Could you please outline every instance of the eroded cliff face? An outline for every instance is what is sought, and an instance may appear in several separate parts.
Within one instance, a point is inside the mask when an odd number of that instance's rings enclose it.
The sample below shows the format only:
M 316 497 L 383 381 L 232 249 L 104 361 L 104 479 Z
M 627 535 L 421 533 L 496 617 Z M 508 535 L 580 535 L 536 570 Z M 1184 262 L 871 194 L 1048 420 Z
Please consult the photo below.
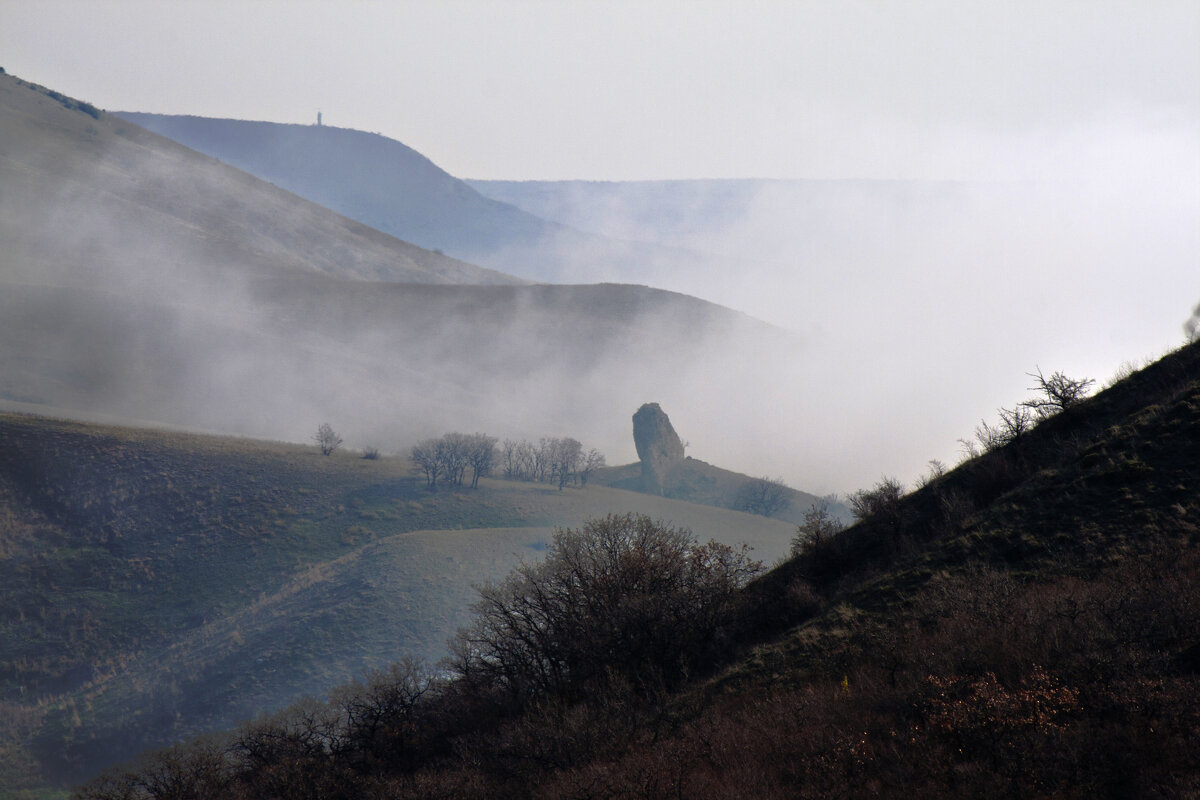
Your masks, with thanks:
M 665 479 L 672 466 L 684 459 L 684 445 L 671 424 L 668 416 L 657 403 L 645 403 L 633 416 L 633 432 L 636 450 L 642 465 L 642 477 L 646 490 L 662 495 Z

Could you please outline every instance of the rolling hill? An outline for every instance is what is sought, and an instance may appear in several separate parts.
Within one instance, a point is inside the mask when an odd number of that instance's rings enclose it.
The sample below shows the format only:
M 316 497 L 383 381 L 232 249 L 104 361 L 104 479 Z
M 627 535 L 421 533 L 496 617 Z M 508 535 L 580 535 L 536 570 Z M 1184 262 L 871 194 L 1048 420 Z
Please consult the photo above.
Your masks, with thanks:
M 1200 490 L 1200 343 L 1193 343 L 930 481 L 914 493 L 879 504 L 854 527 L 811 537 L 799 553 L 743 590 L 744 613 L 708 669 L 677 692 L 617 682 L 592 695 L 536 693 L 523 702 L 476 675 L 465 674 L 393 713 L 411 725 L 366 741 L 386 758 L 364 763 L 359 750 L 330 748 L 280 753 L 265 766 L 238 753 L 279 736 L 332 735 L 332 741 L 360 741 L 372 730 L 344 717 L 326 734 L 319 708 L 309 705 L 220 741 L 153 756 L 143 766 L 92 784 L 82 798 L 109 799 L 155 768 L 210 796 L 234 796 L 243 789 L 286 785 L 293 797 L 320 789 L 355 796 L 554 797 L 1003 797 L 1192 796 L 1200 785 L 1200 759 L 1194 741 L 1200 718 Z
M 103 111 L 5 74 L 0 77 L 0 234 L 6 243 L 0 281 L 0 400 L 12 408 L 170 424 L 213 431 L 304 441 L 319 422 L 330 421 L 357 447 L 399 448 L 425 436 L 465 427 L 489 429 L 502 436 L 574 435 L 614 454 L 630 449 L 626 431 L 611 422 L 650 398 L 695 410 L 699 420 L 723 418 L 743 433 L 778 413 L 779 380 L 797 364 L 795 337 L 729 309 L 688 296 L 631 285 L 535 285 L 401 242 Z
M 737 508 L 739 492 L 750 478 L 746 475 L 723 469 L 696 458 L 688 457 L 674 465 L 665 476 L 661 494 L 669 498 L 721 508 Z M 797 524 L 802 522 L 806 513 L 814 506 L 824 507 L 837 518 L 850 520 L 850 510 L 833 496 L 825 498 L 784 486 L 780 490 L 784 501 L 779 509 L 768 516 Z M 637 463 L 599 469 L 589 483 L 632 491 L 645 491 L 642 475 L 642 464 Z
M 445 654 L 446 641 L 467 619 L 476 584 L 501 577 L 522 560 L 539 558 L 555 526 L 573 526 L 613 511 L 636 511 L 692 528 L 699 537 L 753 544 L 756 557 L 773 560 L 785 553 L 794 527 L 784 522 L 598 486 L 560 491 L 546 485 L 484 479 L 479 490 L 429 492 L 406 458 L 367 459 L 343 451 L 326 458 L 313 447 L 106 426 L 7 414 L 0 416 L 0 559 L 5 577 L 0 592 L 0 697 L 8 716 L 25 721 L 0 741 L 0 786 L 37 785 L 40 779 L 61 787 L 173 739 L 224 728 L 350 680 L 408 655 L 433 661 Z
M 670 247 L 612 237 L 538 216 L 480 193 L 467 182 L 455 178 L 406 145 L 378 134 L 340 128 L 122 111 L 115 115 L 395 237 L 478 264 L 537 281 L 578 283 L 604 280 L 651 284 L 658 263 L 699 263 L 698 255 Z
M 521 281 L 418 248 L 336 214 L 78 101 L 10 75 L 0 75 L 0 153 L 4 190 L 0 197 L 0 229 L 6 245 L 5 280 L 77 282 L 80 263 L 91 273 L 104 276 L 111 290 L 120 290 L 122 280 L 134 282 L 144 294 L 173 278 L 228 277 L 226 269 L 264 274 L 301 271 L 367 279 L 443 283 L 510 284 Z

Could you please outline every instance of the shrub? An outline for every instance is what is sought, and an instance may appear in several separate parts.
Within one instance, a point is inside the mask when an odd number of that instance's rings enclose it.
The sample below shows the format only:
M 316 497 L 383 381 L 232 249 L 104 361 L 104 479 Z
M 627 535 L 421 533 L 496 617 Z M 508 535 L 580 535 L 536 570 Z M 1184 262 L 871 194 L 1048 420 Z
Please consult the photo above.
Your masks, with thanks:
M 791 543 L 791 551 L 794 556 L 808 549 L 813 550 L 820 549 L 832 538 L 843 530 L 844 524 L 830 513 L 828 504 L 824 501 L 811 505 L 809 510 L 805 513 L 803 523 L 799 525 Z
M 852 512 L 856 519 L 862 520 L 873 519 L 883 521 L 891 521 L 898 518 L 899 510 L 899 502 L 904 493 L 904 485 L 895 479 L 886 476 L 870 490 L 860 490 L 850 495 L 848 499 Z
M 736 549 L 719 543 L 697 544 L 688 530 L 672 528 L 641 515 L 626 514 L 588 521 L 581 530 L 559 530 L 543 562 L 523 565 L 502 582 L 481 587 L 474 625 L 462 631 L 454 644 L 456 669 L 462 677 L 500 688 L 519 701 L 536 696 L 571 697 L 593 691 L 614 679 L 631 683 L 643 690 L 676 685 L 693 670 L 704 667 L 726 626 L 734 622 L 738 591 L 762 566 L 749 558 L 746 546 Z

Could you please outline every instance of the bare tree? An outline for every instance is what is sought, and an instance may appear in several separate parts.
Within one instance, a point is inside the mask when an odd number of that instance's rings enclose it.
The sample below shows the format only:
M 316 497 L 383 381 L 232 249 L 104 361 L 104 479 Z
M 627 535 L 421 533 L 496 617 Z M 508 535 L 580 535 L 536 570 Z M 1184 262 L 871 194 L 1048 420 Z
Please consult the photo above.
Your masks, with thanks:
M 942 478 L 947 473 L 947 468 L 945 464 L 938 459 L 932 459 L 927 462 L 928 466 L 928 472 L 920 477 L 917 481 L 918 488 L 922 488 Z
M 544 437 L 539 440 L 537 447 L 532 448 L 533 465 L 532 480 L 539 482 L 544 482 L 548 479 L 553 461 L 555 445 L 555 440 Z
M 367 768 L 383 762 L 398 766 L 413 758 L 412 744 L 417 735 L 420 704 L 423 698 L 436 692 L 440 685 L 438 679 L 418 660 L 407 657 L 385 669 L 368 672 L 363 683 L 357 681 L 332 690 L 330 703 L 338 716 L 338 728 L 341 733 L 334 741 L 333 753 L 354 767 Z
M 1041 392 L 1040 396 L 1023 402 L 1020 405 L 1028 409 L 1039 418 L 1045 418 L 1074 407 L 1085 398 L 1095 381 L 1089 378 L 1083 379 L 1072 379 L 1057 371 L 1048 376 L 1044 376 L 1039 366 L 1036 373 L 1027 373 L 1037 384 L 1029 390 Z
M 1020 404 L 1010 409 L 1000 408 L 998 412 L 1000 417 L 1000 428 L 1007 441 L 1014 441 L 1032 429 L 1034 424 L 1033 416 L 1029 408 Z
M 443 471 L 447 481 L 453 485 L 459 486 L 463 484 L 467 467 L 469 463 L 470 444 L 469 437 L 460 433 L 447 433 L 438 440 L 443 466 Z
M 467 462 L 472 470 L 471 488 L 478 488 L 479 478 L 490 473 L 495 459 L 497 438 L 481 433 L 476 433 L 467 437 Z
M 574 478 L 582 460 L 582 446 L 579 441 L 569 437 L 558 439 L 553 439 L 551 447 L 550 470 L 551 482 L 556 483 L 560 492 Z
M 321 423 L 313 437 L 314 442 L 318 445 L 323 455 L 329 456 L 343 443 L 343 439 L 339 436 L 336 433 L 328 423 Z
M 772 516 L 786 508 L 790 503 L 789 490 L 781 478 L 770 478 L 765 476 L 747 481 L 738 490 L 735 496 L 733 505 L 734 509 L 768 517 Z
M 501 447 L 501 453 L 504 478 L 511 480 L 519 478 L 519 448 L 524 442 L 509 439 L 505 439 Z
M 605 466 L 606 462 L 605 456 L 596 449 L 592 448 L 582 455 L 582 464 L 578 472 L 578 476 L 581 487 L 585 487 L 592 473 Z
M 982 420 L 975 430 L 974 437 L 985 453 L 1014 441 L 1033 428 L 1034 422 L 1033 413 L 1025 402 L 1010 409 L 1000 408 L 998 412 L 1000 419 L 998 424 L 993 426 Z M 970 448 L 974 456 L 978 451 Z
M 414 446 L 411 452 L 412 459 L 423 472 L 426 478 L 428 489 L 435 489 L 438 477 L 442 474 L 444 466 L 444 448 L 440 439 L 427 439 Z

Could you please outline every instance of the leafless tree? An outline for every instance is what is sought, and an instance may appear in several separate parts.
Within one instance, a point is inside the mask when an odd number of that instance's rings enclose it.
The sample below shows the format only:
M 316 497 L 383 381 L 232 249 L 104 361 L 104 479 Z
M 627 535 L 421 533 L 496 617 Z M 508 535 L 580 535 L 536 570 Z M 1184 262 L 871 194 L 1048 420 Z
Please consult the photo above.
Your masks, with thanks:
M 578 472 L 579 481 L 581 486 L 585 486 L 593 472 L 605 466 L 606 462 L 605 456 L 593 447 L 583 454 L 582 464 Z
M 328 423 L 321 423 L 313 437 L 314 442 L 318 445 L 323 455 L 328 456 L 332 454 L 343 443 L 343 439 L 339 436 L 336 433 Z
M 338 734 L 331 748 L 334 754 L 354 767 L 369 767 L 383 763 L 398 765 L 412 759 L 412 741 L 416 735 L 419 709 L 422 699 L 437 691 L 441 683 L 419 660 L 407 657 L 387 668 L 368 673 L 363 682 L 353 682 L 331 691 L 331 705 L 338 715 Z
M 435 489 L 438 477 L 442 474 L 444 466 L 444 448 L 440 439 L 427 439 L 414 446 L 411 452 L 412 461 L 424 472 L 428 489 Z
M 1028 373 L 1035 381 L 1036 385 L 1029 390 L 1041 392 L 1039 396 L 1026 401 L 1020 404 L 1039 418 L 1045 418 L 1074 407 L 1085 398 L 1095 381 L 1089 378 L 1083 379 L 1072 379 L 1057 371 L 1048 376 L 1044 376 L 1039 366 L 1036 373 Z
M 467 437 L 466 445 L 467 449 L 467 462 L 472 471 L 471 488 L 477 488 L 480 478 L 489 474 L 495 459 L 497 438 L 481 433 L 476 433 Z
M 550 474 L 551 482 L 556 484 L 561 492 L 567 484 L 574 479 L 582 460 L 582 446 L 579 441 L 569 437 L 551 439 Z
M 465 473 L 469 463 L 470 445 L 469 437 L 460 433 L 447 433 L 438 440 L 442 458 L 444 475 L 447 481 L 453 485 L 461 486 L 465 479 Z
M 1032 429 L 1034 422 L 1034 414 L 1026 404 L 1022 403 L 1010 409 L 1000 408 L 998 412 L 1000 418 L 998 424 L 993 426 L 982 420 L 975 430 L 974 437 L 985 453 L 1014 441 Z
M 785 509 L 790 504 L 789 491 L 781 478 L 764 477 L 748 480 L 738 490 L 735 496 L 733 507 L 738 510 L 769 517 Z

